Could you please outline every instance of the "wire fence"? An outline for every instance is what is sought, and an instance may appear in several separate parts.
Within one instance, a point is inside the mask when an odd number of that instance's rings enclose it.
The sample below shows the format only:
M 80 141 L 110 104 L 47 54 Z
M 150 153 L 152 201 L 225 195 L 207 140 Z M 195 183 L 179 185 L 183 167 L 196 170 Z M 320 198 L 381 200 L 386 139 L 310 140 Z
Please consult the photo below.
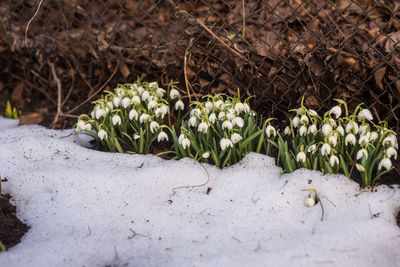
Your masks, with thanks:
M 61 103 L 64 114 L 75 115 L 84 110 L 83 100 L 93 99 L 100 90 L 113 88 L 118 82 L 127 82 L 138 79 L 156 80 L 165 85 L 171 80 L 178 81 L 180 90 L 187 93 L 188 99 L 192 101 L 208 93 L 224 93 L 236 95 L 239 89 L 242 96 L 256 96 L 251 100 L 256 110 L 264 115 L 283 119 L 291 108 L 297 108 L 303 96 L 306 105 L 318 111 L 324 111 L 333 104 L 334 98 L 344 99 L 353 107 L 362 102 L 368 106 L 378 120 L 387 120 L 398 132 L 400 128 L 400 1 L 356 0 L 286 0 L 252 1 L 204 0 L 200 1 L 68 0 L 5 0 L 0 3 L 1 22 L 0 27 L 0 88 L 10 89 L 15 103 L 21 93 L 25 99 L 43 99 L 37 105 L 55 110 L 58 102 L 57 84 L 51 71 L 51 63 L 55 66 L 55 72 L 61 82 Z M 19 101 L 21 105 L 29 105 L 24 101 Z

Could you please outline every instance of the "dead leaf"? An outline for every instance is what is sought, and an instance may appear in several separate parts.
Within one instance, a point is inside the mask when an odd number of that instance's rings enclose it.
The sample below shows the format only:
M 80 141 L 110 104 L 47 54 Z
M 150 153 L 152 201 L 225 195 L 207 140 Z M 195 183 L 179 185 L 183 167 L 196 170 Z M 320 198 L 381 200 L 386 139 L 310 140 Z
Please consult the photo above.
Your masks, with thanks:
M 23 96 L 22 95 L 24 90 L 24 86 L 23 82 L 18 82 L 16 86 L 14 88 L 12 92 L 11 98 L 12 102 L 18 105 L 22 105 L 24 102 Z
M 384 89 L 383 86 L 382 80 L 384 76 L 386 71 L 386 67 L 384 67 L 377 69 L 374 73 L 374 77 L 377 85 L 383 90 Z
M 19 125 L 25 125 L 38 124 L 42 122 L 44 118 L 43 114 L 38 112 L 32 112 L 34 113 L 24 114 L 26 115 L 21 115 L 19 121 Z
M 128 67 L 125 63 L 126 62 L 121 62 L 120 65 L 120 71 L 124 78 L 125 79 L 129 76 L 130 72 L 129 68 Z

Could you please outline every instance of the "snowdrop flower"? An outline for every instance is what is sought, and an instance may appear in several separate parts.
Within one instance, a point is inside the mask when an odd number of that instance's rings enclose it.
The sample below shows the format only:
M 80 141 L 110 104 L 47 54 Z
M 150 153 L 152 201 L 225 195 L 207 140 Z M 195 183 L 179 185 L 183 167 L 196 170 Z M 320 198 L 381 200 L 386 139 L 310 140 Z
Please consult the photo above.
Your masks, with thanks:
M 365 155 L 365 158 L 368 158 L 368 153 L 366 149 L 360 149 L 357 153 L 357 157 L 356 155 L 357 160 L 359 160 L 363 158 Z
M 158 136 L 157 138 L 158 142 L 164 141 L 164 140 L 168 141 L 168 135 L 163 131 L 161 131 Z
M 336 130 L 341 136 L 344 136 L 344 129 L 341 125 L 337 127 Z
M 223 101 L 219 100 L 218 100 L 214 103 L 215 105 L 215 107 L 223 109 L 225 107 L 220 107 L 223 105 Z
M 149 110 L 154 108 L 155 106 L 156 108 L 157 102 L 155 100 L 151 100 L 148 104 L 147 107 Z
M 238 104 L 237 102 L 234 108 L 237 113 L 240 114 L 240 113 L 245 111 L 245 107 L 243 103 L 238 102 Z
M 180 94 L 179 91 L 173 88 L 173 89 L 170 90 L 170 98 L 173 100 L 177 98 L 177 96 L 178 98 Z
M 150 123 L 150 129 L 152 133 L 153 133 L 159 129 L 159 124 L 157 122 L 153 121 Z
M 116 89 L 116 94 L 121 98 L 123 98 L 125 95 L 125 91 L 123 89 L 119 88 Z
M 373 117 L 371 112 L 367 109 L 364 109 L 360 111 L 358 115 L 358 119 L 361 120 L 369 120 L 369 121 L 373 120 Z
M 106 113 L 104 109 L 99 108 L 99 110 L 98 108 L 95 112 L 95 116 L 97 120 L 106 115 Z
M 346 133 L 348 133 L 352 130 L 354 130 L 354 133 L 357 134 L 359 130 L 359 127 L 357 123 L 353 121 L 350 121 L 346 126 Z
M 185 137 L 184 139 L 183 137 L 181 144 L 184 150 L 185 149 L 190 147 L 190 141 L 189 139 Z
M 342 112 L 341 108 L 339 107 L 341 106 L 334 106 L 329 112 L 330 116 L 332 114 L 336 115 L 335 116 L 337 120 L 340 116 Z
M 222 125 L 222 129 L 228 128 L 226 129 L 231 130 L 233 127 L 232 123 L 229 121 L 227 120 L 223 122 Z
M 210 152 L 206 151 L 208 152 L 203 153 L 202 156 L 205 160 L 206 159 L 209 158 L 210 154 Z
M 113 98 L 113 104 L 115 107 L 119 107 L 121 103 L 121 98 L 116 96 L 116 97 Z
M 147 85 L 150 87 L 158 88 L 158 83 L 156 82 L 152 82 Z
M 161 98 L 163 97 L 166 92 L 163 88 L 158 88 L 156 91 L 157 96 Z
M 141 86 L 137 88 L 138 93 L 141 95 L 144 93 L 145 89 L 145 88 Z
M 316 144 L 312 144 L 314 145 L 309 146 L 307 150 L 308 153 L 310 153 L 314 154 L 316 152 L 317 148 Z
M 207 123 L 203 121 L 203 122 L 200 123 L 198 127 L 198 131 L 203 133 L 206 134 L 207 134 L 208 128 L 208 127 Z
M 94 119 L 95 117 L 94 109 L 91 113 L 91 118 Z
M 348 144 L 355 145 L 356 141 L 356 137 L 351 133 L 347 135 L 345 139 L 345 145 L 347 146 Z
M 315 204 L 315 199 L 310 196 L 309 195 L 306 199 L 305 204 L 307 207 L 313 207 Z
M 362 134 L 366 133 L 367 131 L 368 133 L 369 127 L 367 124 L 363 124 L 365 125 L 361 125 L 359 128 L 359 132 Z
M 245 113 L 249 113 L 250 111 L 250 107 L 246 102 L 244 105 Z
M 301 123 L 304 124 L 308 124 L 309 120 L 307 116 L 308 115 L 302 115 L 300 119 Z
M 286 135 L 290 135 L 289 136 L 291 135 L 291 130 L 289 126 L 286 126 L 283 133 Z
M 136 140 L 140 139 L 140 135 L 136 134 L 134 136 L 135 141 Z
M 131 120 L 136 119 L 134 120 L 138 120 L 138 112 L 136 110 L 132 109 L 129 113 L 129 119 Z
M 322 127 L 322 133 L 325 135 L 323 136 L 328 136 L 332 131 L 332 126 L 328 124 L 324 124 Z
M 212 113 L 208 118 L 211 123 L 214 124 L 216 119 L 216 117 L 215 113 Z
M 386 157 L 390 159 L 393 155 L 394 159 L 397 159 L 397 152 L 395 148 L 391 147 L 389 147 L 386 151 Z
M 208 114 L 212 111 L 213 105 L 211 102 L 206 102 L 205 105 L 207 115 Z
M 122 100 L 122 107 L 126 109 L 130 104 L 130 99 L 128 97 L 124 97 Z
M 231 135 L 231 140 L 233 144 L 235 144 L 242 140 L 242 136 L 240 134 L 234 133 Z
M 244 126 L 244 122 L 243 118 L 239 117 L 237 117 L 234 119 L 234 123 L 240 128 L 242 128 Z
M 184 110 L 184 105 L 183 101 L 179 100 L 175 103 L 175 109 L 177 110 L 181 109 L 179 110 Z
M 297 128 L 299 124 L 300 120 L 298 117 L 294 117 L 296 118 L 293 118 L 292 123 L 294 128 Z
M 194 127 L 198 126 L 197 125 L 197 118 L 195 117 L 191 117 L 188 122 L 189 124 L 189 126 Z
M 181 146 L 182 144 L 182 142 L 185 137 L 183 134 L 180 134 L 179 138 L 178 136 L 178 142 Z
M 307 134 L 307 127 L 304 125 L 302 125 L 299 130 L 300 137 L 301 136 L 303 136 Z
M 113 102 L 112 101 L 108 101 L 107 104 L 108 108 L 111 110 L 115 109 L 114 108 Z
M 225 112 L 220 112 L 218 115 L 218 119 L 223 119 L 221 118 L 225 117 Z
M 332 167 L 334 167 L 334 166 L 339 164 L 339 158 L 337 156 L 333 155 L 330 157 L 330 158 L 329 162 Z
M 369 141 L 368 135 L 362 135 L 359 139 L 359 144 L 362 145 L 367 144 Z
M 139 119 L 140 123 L 142 123 L 146 122 L 150 119 L 150 115 L 143 113 L 145 114 L 140 115 Z
M 84 129 L 85 126 L 85 122 L 82 120 L 78 120 L 78 122 L 76 128 L 79 129 Z
M 107 138 L 107 134 L 106 131 L 102 130 L 101 129 L 98 133 L 98 137 L 102 140 L 105 138 Z
M 314 110 L 310 109 L 308 110 L 311 117 L 317 117 L 318 115 L 318 113 Z
M 372 142 L 373 142 L 377 140 L 378 138 L 379 137 L 377 132 L 373 131 L 371 132 L 370 133 L 370 139 L 369 137 L 371 143 Z
M 356 167 L 359 172 L 365 172 L 365 168 L 360 164 L 359 165 L 357 162 Z
M 234 113 L 229 113 L 229 111 L 226 115 L 226 118 L 227 116 L 228 120 L 233 121 L 234 121 L 234 120 L 236 117 Z
M 321 153 L 323 156 L 328 155 L 330 154 L 331 150 L 331 148 L 329 144 L 325 143 L 324 143 L 321 148 Z
M 233 144 L 231 140 L 226 138 L 222 138 L 220 141 L 220 144 L 221 150 L 224 150 L 229 147 L 233 147 Z
M 195 117 L 200 117 L 198 116 L 202 113 L 201 112 L 199 109 L 195 108 L 196 109 L 192 109 L 190 113 L 190 116 Z
M 276 136 L 276 132 L 275 128 L 270 125 L 269 124 L 266 128 L 266 133 L 268 138 L 270 138 L 272 136 L 276 137 L 274 136 Z
M 296 157 L 296 161 L 299 162 L 300 162 L 304 163 L 306 160 L 306 154 L 303 152 L 299 152 Z
M 119 125 L 121 125 L 121 117 L 118 115 L 114 115 L 112 118 L 112 122 L 114 126 L 118 124 Z
M 395 135 L 392 134 L 390 135 L 385 138 L 384 137 L 383 143 L 384 145 L 388 145 L 393 147 L 397 149 L 398 148 L 397 137 L 396 139 Z
M 329 135 L 328 142 L 328 143 L 334 147 L 336 146 L 337 142 L 337 137 L 335 135 L 331 135 L 330 137 Z
M 86 125 L 85 123 L 84 130 L 89 131 L 93 130 L 92 129 L 92 125 L 89 123 L 87 123 Z
M 308 133 L 311 134 L 315 135 L 317 132 L 317 126 L 314 124 L 312 124 L 308 129 Z
M 387 170 L 388 170 L 392 167 L 392 163 L 390 159 L 388 158 L 383 158 L 378 165 L 378 170 L 382 170 L 380 169 L 385 168 Z
M 139 97 L 137 96 L 133 96 L 131 100 L 131 103 L 136 104 L 134 105 L 140 104 L 141 101 Z
M 150 97 L 150 93 L 148 91 L 144 91 L 141 95 L 142 102 L 143 101 L 149 100 L 147 99 Z

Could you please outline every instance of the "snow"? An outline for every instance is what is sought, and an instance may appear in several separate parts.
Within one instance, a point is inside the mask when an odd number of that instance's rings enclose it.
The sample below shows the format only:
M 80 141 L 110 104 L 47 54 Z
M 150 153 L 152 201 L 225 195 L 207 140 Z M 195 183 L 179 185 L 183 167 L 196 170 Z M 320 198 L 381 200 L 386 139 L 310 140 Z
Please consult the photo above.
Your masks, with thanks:
M 0 118 L 0 175 L 9 179 L 3 185 L 3 192 L 12 194 L 18 217 L 31 227 L 18 245 L 0 254 L 0 266 L 215 266 L 394 266 L 399 264 L 400 231 L 395 218 L 400 209 L 400 189 L 398 185 L 392 187 L 379 186 L 376 192 L 362 192 L 356 183 L 341 175 L 323 175 L 319 172 L 300 169 L 291 174 L 280 176 L 282 169 L 276 166 L 273 158 L 253 153 L 234 166 L 221 170 L 209 165 L 202 165 L 190 159 L 167 161 L 152 155 L 134 155 L 99 152 L 83 147 L 87 142 L 87 138 L 76 136 L 72 130 L 56 131 L 37 126 L 16 126 L 15 122 Z M 323 203 L 324 215 L 319 204 L 310 208 L 303 205 L 308 194 L 301 189 L 316 189 Z M 207 194 L 207 187 L 212 190 Z

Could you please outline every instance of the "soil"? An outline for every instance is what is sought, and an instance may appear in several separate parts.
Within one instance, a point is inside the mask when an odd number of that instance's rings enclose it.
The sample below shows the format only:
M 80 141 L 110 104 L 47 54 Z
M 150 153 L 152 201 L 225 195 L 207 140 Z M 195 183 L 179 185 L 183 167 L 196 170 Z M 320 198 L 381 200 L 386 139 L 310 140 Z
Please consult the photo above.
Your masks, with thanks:
M 0 240 L 7 249 L 10 248 L 19 243 L 24 234 L 28 231 L 29 227 L 18 219 L 16 215 L 16 207 L 10 203 L 11 196 L 8 194 L 4 195 L 0 195 Z

